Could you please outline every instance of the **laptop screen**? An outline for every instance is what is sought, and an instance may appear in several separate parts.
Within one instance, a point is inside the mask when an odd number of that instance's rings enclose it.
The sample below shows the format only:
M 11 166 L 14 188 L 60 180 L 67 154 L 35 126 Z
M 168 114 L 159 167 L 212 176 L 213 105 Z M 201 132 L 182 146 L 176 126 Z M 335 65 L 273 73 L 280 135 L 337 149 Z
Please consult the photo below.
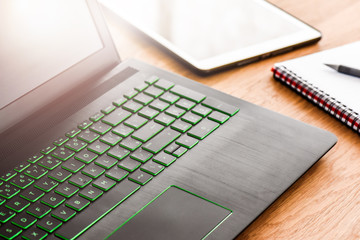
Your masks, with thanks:
M 39 0 L 31 1 L 14 0 L 10 1 L 1 1 L 0 14 L 2 19 L 0 22 L 1 36 L 0 41 L 0 110 L 4 107 L 27 93 L 43 84 L 47 81 L 83 59 L 94 53 L 103 47 L 103 45 L 93 21 L 86 2 L 69 0 L 57 1 Z

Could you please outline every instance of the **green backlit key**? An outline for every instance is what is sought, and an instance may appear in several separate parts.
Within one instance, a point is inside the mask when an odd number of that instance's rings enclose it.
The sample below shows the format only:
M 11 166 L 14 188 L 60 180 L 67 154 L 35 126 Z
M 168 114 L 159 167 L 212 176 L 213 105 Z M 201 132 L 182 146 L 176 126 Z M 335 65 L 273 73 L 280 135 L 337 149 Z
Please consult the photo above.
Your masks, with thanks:
M 114 167 L 108 171 L 107 171 L 105 175 L 110 178 L 116 181 L 120 181 L 126 177 L 129 173 L 126 171 L 116 166 Z
M 61 166 L 62 168 L 67 170 L 73 173 L 76 173 L 77 172 L 85 166 L 85 164 L 73 158 L 71 158 L 71 159 L 67 161 Z
M 52 170 L 62 163 L 62 161 L 58 159 L 51 156 L 45 156 L 45 157 L 41 159 L 41 160 L 37 162 L 37 164 L 47 169 Z
M 18 175 L 10 180 L 10 183 L 22 189 L 24 189 L 26 188 L 34 182 L 34 179 L 30 177 L 23 174 L 18 174 Z
M 144 105 L 147 105 L 154 100 L 154 98 L 150 96 L 143 93 L 141 93 L 137 95 L 133 100 Z
M 126 119 L 131 116 L 131 113 L 128 111 L 118 108 L 120 109 L 117 109 L 109 115 L 103 118 L 102 121 L 103 122 L 108 124 L 112 126 L 116 126 L 122 122 Z
M 111 146 L 114 146 L 119 143 L 122 139 L 122 137 L 112 132 L 109 132 L 103 136 L 99 139 L 100 141 L 105 143 Z
M 41 202 L 51 207 L 51 208 L 55 208 L 57 207 L 65 201 L 65 198 L 62 196 L 53 192 L 45 195 L 41 200 Z
M 168 128 L 168 129 L 163 130 L 162 132 L 158 134 L 143 146 L 143 149 L 155 154 L 159 152 L 168 145 L 181 135 L 180 133 L 174 130 Z
M 179 101 L 175 103 L 176 106 L 181 108 L 187 110 L 187 111 L 194 107 L 196 104 L 193 102 L 186 99 L 180 99 Z
M 143 186 L 144 185 L 148 182 L 153 178 L 152 175 L 149 174 L 139 169 L 137 170 L 129 176 L 129 180 L 130 180 Z
M 34 202 L 40 199 L 44 194 L 44 192 L 38 189 L 33 186 L 32 186 L 28 188 L 27 189 L 22 191 L 20 195 L 23 198 L 28 200 L 29 201 Z
M 145 164 L 141 166 L 141 170 L 143 170 L 143 171 L 148 173 L 154 176 L 158 175 L 159 173 L 165 169 L 165 167 L 152 161 L 150 161 Z
M 39 154 L 32 155 L 32 156 L 27 159 L 28 162 L 33 163 L 37 162 L 37 161 L 43 157 L 43 155 L 39 153 Z
M 68 171 L 60 167 L 58 167 L 58 168 L 50 172 L 50 175 L 49 173 L 48 177 L 53 179 L 59 182 L 63 182 L 67 179 L 73 174 Z
M 26 169 L 26 168 L 30 166 L 30 163 L 26 162 L 21 164 L 20 164 L 15 167 L 14 170 L 17 172 L 21 172 Z
M 140 92 L 144 90 L 148 87 L 150 86 L 148 84 L 144 82 L 144 83 L 141 84 L 134 88 L 136 89 L 136 90 Z
M 201 121 L 202 117 L 198 115 L 194 114 L 190 112 L 186 113 L 183 117 L 181 117 L 182 120 L 191 124 L 194 125 Z
M 205 117 L 213 111 L 209 108 L 202 105 L 197 105 L 196 107 L 191 110 L 194 113 L 202 117 Z
M 123 97 L 121 97 L 113 101 L 113 104 L 118 107 L 119 107 L 126 102 L 127 102 L 127 99 Z
M 79 192 L 79 194 L 80 196 L 85 198 L 91 201 L 93 201 L 100 197 L 103 193 L 103 191 L 99 189 L 92 186 L 89 186 Z
M 67 137 L 60 137 L 54 141 L 53 144 L 57 146 L 61 146 L 63 144 L 70 139 Z
M 88 149 L 83 149 L 83 150 L 75 155 L 75 159 L 76 159 L 83 162 L 88 164 L 89 163 L 96 159 L 98 156 L 98 155 L 94 153 L 87 150 Z
M 230 117 L 228 115 L 221 113 L 217 111 L 215 111 L 211 113 L 208 117 L 208 119 L 212 120 L 221 124 L 222 124 L 227 121 Z
M 162 152 L 160 153 L 155 156 L 154 155 L 153 161 L 154 161 L 165 166 L 168 166 L 172 164 L 176 159 L 177 158 L 164 152 Z
M 235 115 L 239 110 L 239 108 L 233 106 L 218 100 L 214 98 L 208 97 L 201 103 L 205 106 L 223 113 L 228 115 L 231 116 Z
M 93 186 L 98 188 L 102 190 L 102 191 L 106 191 L 110 190 L 114 185 L 115 187 L 116 182 L 105 176 L 103 176 L 99 178 L 92 183 Z
M 145 82 L 151 85 L 158 81 L 159 79 L 159 77 L 158 77 L 154 75 L 150 77 L 145 80 Z
M 17 172 L 14 170 L 10 170 L 10 171 L 0 176 L 0 179 L 4 181 L 7 181 L 16 176 Z
M 157 81 L 154 85 L 155 86 L 166 91 L 173 87 L 175 85 L 174 83 L 164 79 L 161 79 Z
M 65 133 L 66 136 L 72 138 L 77 135 L 77 134 L 81 132 L 81 130 L 77 128 L 74 128 Z
M 166 110 L 165 113 L 166 113 L 171 116 L 177 118 L 181 117 L 184 113 L 185 114 L 186 111 L 185 110 L 175 106 L 172 106 Z
M 195 146 L 199 141 L 196 139 L 187 135 L 185 135 L 181 136 L 178 140 L 177 138 L 176 143 L 180 145 L 189 149 Z
M 86 129 L 94 123 L 89 120 L 86 120 L 84 121 L 78 125 L 78 128 L 84 130 Z
M 97 141 L 96 141 L 89 146 L 88 149 L 89 150 L 99 155 L 103 154 L 104 153 L 109 149 L 110 149 L 110 146 L 104 143 L 99 141 L 98 139 Z
M 27 208 L 26 212 L 37 218 L 42 218 L 46 215 L 51 211 L 51 208 L 41 203 L 37 202 L 35 203 L 34 203 L 29 207 Z
M 93 178 L 97 178 L 102 175 L 105 171 L 105 169 L 101 168 L 101 167 L 94 164 L 91 164 L 87 166 L 82 170 L 82 173 Z
M 98 112 L 96 113 L 89 118 L 91 121 L 96 122 L 103 118 L 104 116 L 104 114 L 100 112 Z
M 147 119 L 142 117 L 138 115 L 134 115 L 132 116 L 124 122 L 124 125 L 131 127 L 135 129 L 138 129 L 146 123 L 149 121 Z
M 98 123 L 94 123 L 92 126 L 91 125 L 89 129 L 92 131 L 101 135 L 103 135 L 109 131 L 111 130 L 111 126 L 108 125 L 102 122 L 96 122 Z
M 116 109 L 116 107 L 112 105 L 110 105 L 106 107 L 102 109 L 101 108 L 101 112 L 105 114 L 109 114 Z
M 139 111 L 139 110 L 143 108 L 143 105 L 140 103 L 138 103 L 134 101 L 129 101 L 125 103 L 122 107 L 126 110 L 131 111 L 129 112 L 135 113 Z
M 72 139 L 71 139 L 67 142 L 66 142 L 64 146 L 76 152 L 78 152 L 83 149 L 87 146 L 87 142 L 86 144 L 85 142 L 75 138 L 74 138 Z
M 76 212 L 73 210 L 65 206 L 60 206 L 52 211 L 51 214 L 54 217 L 64 222 L 66 222 L 76 215 Z
M 24 199 L 17 196 L 11 200 L 7 202 L 5 206 L 11 209 L 16 212 L 20 212 L 22 211 L 30 205 L 30 202 Z
M 94 163 L 97 165 L 102 167 L 106 169 L 109 169 L 115 165 L 118 161 L 114 158 L 107 155 L 102 155 L 104 156 L 99 157 Z
M 101 136 L 99 134 L 89 130 L 90 129 L 87 129 L 85 130 L 78 135 L 77 138 L 84 141 L 88 143 L 92 143 L 93 142 Z
M 8 221 L 15 216 L 16 212 L 4 206 L 0 206 L 0 222 L 3 223 L 4 223 Z
M 134 129 L 130 127 L 126 126 L 122 124 L 118 126 L 114 128 L 113 128 L 112 132 L 122 137 L 126 137 L 130 135 L 133 131 L 134 133 Z
M 74 152 L 68 149 L 69 148 L 62 147 L 58 147 L 56 150 L 51 153 L 52 156 L 64 161 L 68 159 L 74 155 Z
M 149 107 L 144 107 L 146 108 L 140 109 L 142 110 L 138 113 L 139 115 L 148 119 L 152 119 L 157 116 L 160 112 L 154 109 Z
M 184 147 L 180 147 L 171 154 L 176 157 L 180 157 L 187 152 L 188 149 Z
M 27 240 L 42 240 L 46 238 L 48 234 L 44 231 L 35 226 L 33 226 L 30 228 L 22 234 L 23 238 Z
M 16 217 L 13 218 L 11 222 L 19 227 L 23 229 L 27 229 L 34 224 L 37 220 L 36 218 L 24 212 L 23 213 L 17 214 Z
M 145 142 L 152 138 L 154 136 L 165 128 L 161 125 L 152 121 L 148 123 L 141 128 L 132 135 L 132 138 L 134 138 L 140 141 Z
M 156 100 L 152 102 L 149 106 L 154 109 L 162 112 L 163 111 L 169 107 L 170 105 L 167 103 L 161 100 L 157 99 Z
M 47 172 L 48 174 L 48 170 L 38 165 L 32 165 L 23 171 L 23 173 L 33 178 L 38 179 L 45 175 Z
M 92 180 L 90 177 L 89 177 L 81 173 L 77 173 L 77 174 L 73 176 L 69 179 L 69 183 L 70 183 L 80 188 L 84 188 L 86 186 L 93 181 Z
M 138 90 L 137 92 L 134 88 L 133 90 L 131 90 L 128 92 L 124 94 L 124 98 L 125 97 L 128 99 L 130 99 L 134 97 L 138 94 Z
M 203 119 L 203 120 L 191 129 L 189 130 L 187 134 L 190 136 L 194 137 L 201 140 L 205 138 L 207 136 L 213 131 L 221 125 L 213 121 L 207 119 Z
M 5 239 L 13 239 L 21 233 L 23 231 L 18 227 L 13 225 L 13 224 L 8 223 L 0 227 L 0 236 Z
M 206 98 L 206 96 L 202 94 L 192 90 L 184 87 L 182 86 L 176 85 L 169 91 L 175 94 L 190 100 L 195 102 L 198 103 L 202 101 L 202 100 Z
M 134 160 L 129 157 L 128 157 L 123 160 L 119 162 L 118 167 L 119 167 L 126 170 L 127 171 L 132 172 L 136 170 L 141 164 L 141 163 L 137 162 L 139 161 Z
M 130 155 L 130 157 L 142 163 L 144 163 L 148 161 L 148 160 L 154 155 L 149 152 L 144 150 L 145 149 L 140 148 L 138 149 Z
M 69 198 L 79 191 L 79 188 L 76 187 L 66 182 L 64 183 L 63 183 L 55 189 L 55 192 L 67 198 Z
M 145 91 L 144 89 L 144 93 L 155 98 L 156 98 L 163 94 L 165 92 L 161 89 L 157 88 L 153 86 L 148 87 Z
M 124 148 L 119 146 L 116 146 L 114 147 L 108 151 L 108 155 L 113 157 L 119 160 L 123 159 L 124 158 L 131 153 L 130 152 L 130 151 Z
M 157 116 L 154 120 L 156 122 L 161 124 L 165 126 L 168 126 L 176 120 L 175 118 L 164 113 L 161 113 L 161 114 Z
M 86 199 L 79 196 L 74 196 L 65 203 L 66 206 L 71 208 L 77 211 L 81 211 L 90 204 L 90 203 L 91 202 Z
M 53 145 L 49 145 L 47 146 L 42 149 L 41 150 L 40 152 L 44 154 L 48 154 L 56 148 L 57 147 Z
M 37 188 L 41 189 L 43 191 L 48 192 L 55 188 L 59 183 L 54 180 L 53 180 L 50 178 L 44 178 L 40 179 L 40 180 L 36 182 L 34 186 Z
M 172 104 L 179 100 L 180 98 L 180 97 L 176 95 L 169 92 L 164 93 L 161 97 L 160 95 L 160 99 L 168 103 Z
M 141 146 L 141 142 L 133 138 L 132 138 L 129 137 L 125 139 L 119 143 L 120 146 L 125 148 L 131 151 L 133 151 L 140 147 Z
M 42 229 L 46 231 L 47 232 L 51 233 L 53 232 L 62 225 L 62 222 L 49 215 L 45 217 L 37 223 L 37 226 Z

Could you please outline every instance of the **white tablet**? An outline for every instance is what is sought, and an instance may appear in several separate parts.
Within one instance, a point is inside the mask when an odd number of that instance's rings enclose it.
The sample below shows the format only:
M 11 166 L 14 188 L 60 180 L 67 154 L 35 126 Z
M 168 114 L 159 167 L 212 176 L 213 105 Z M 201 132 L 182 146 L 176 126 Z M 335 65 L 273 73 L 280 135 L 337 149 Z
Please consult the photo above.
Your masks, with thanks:
M 301 46 L 318 41 L 321 37 L 321 33 L 313 28 L 266 1 L 260 0 L 130 0 L 101 0 L 100 2 L 108 9 L 175 54 L 201 72 L 209 72 L 231 66 L 239 66 L 294 49 Z

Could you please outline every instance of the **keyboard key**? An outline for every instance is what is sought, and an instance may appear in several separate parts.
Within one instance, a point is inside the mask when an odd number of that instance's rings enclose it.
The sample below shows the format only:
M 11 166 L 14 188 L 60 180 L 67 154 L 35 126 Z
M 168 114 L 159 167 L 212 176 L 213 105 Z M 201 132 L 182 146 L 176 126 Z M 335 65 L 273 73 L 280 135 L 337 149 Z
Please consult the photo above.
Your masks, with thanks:
M 97 200 L 90 205 L 87 210 L 78 215 L 75 216 L 72 221 L 68 223 L 63 225 L 55 234 L 60 237 L 64 239 L 72 239 L 78 236 L 87 229 L 91 227 L 100 218 L 113 209 L 130 196 L 140 188 L 139 185 L 130 181 L 123 181 L 118 184 L 110 191 L 105 194 Z
M 194 113 L 202 117 L 205 117 L 213 111 L 211 109 L 206 107 L 202 105 L 197 105 L 196 107 L 191 110 Z
M 143 186 L 144 185 L 148 182 L 153 178 L 152 175 L 149 174 L 139 169 L 137 170 L 129 176 L 129 180 L 130 180 Z
M 53 144 L 57 146 L 61 146 L 62 145 L 67 141 L 70 139 L 66 137 L 60 137 L 54 141 Z
M 179 107 L 186 110 L 187 111 L 193 108 L 196 104 L 193 102 L 186 99 L 180 99 L 179 101 L 175 103 L 175 106 Z
M 123 160 L 119 162 L 118 167 L 119 167 L 126 170 L 127 171 L 132 172 L 136 170 L 141 164 L 141 163 L 137 162 L 139 161 L 134 160 L 129 157 L 128 157 Z
M 152 102 L 149 106 L 154 109 L 162 112 L 163 111 L 169 107 L 170 105 L 167 103 L 161 100 L 157 99 L 156 100 Z
M 86 120 L 84 121 L 78 125 L 78 128 L 84 130 L 86 129 L 94 123 L 89 120 Z
M 103 135 L 109 131 L 111 130 L 111 126 L 108 125 L 102 122 L 96 122 L 98 123 L 94 123 L 89 129 L 92 131 L 101 135 Z
M 106 107 L 102 109 L 101 108 L 101 112 L 107 115 L 108 114 L 109 114 L 115 110 L 117 108 L 115 106 L 111 105 L 110 105 Z
M 215 111 L 211 113 L 208 117 L 208 119 L 212 120 L 221 124 L 222 124 L 227 121 L 230 117 L 229 116 L 219 112 Z
M 62 163 L 62 161 L 58 159 L 48 155 L 49 156 L 46 156 L 36 163 L 39 165 L 47 169 L 52 170 L 56 168 L 56 167 Z M 66 156 L 66 153 L 65 154 Z
M 172 104 L 179 100 L 180 98 L 180 97 L 176 95 L 169 92 L 164 93 L 161 97 L 160 95 L 160 99 L 168 103 Z
M 144 89 L 144 93 L 155 98 L 156 98 L 163 94 L 165 92 L 161 89 L 157 88 L 153 86 L 148 87 L 145 91 Z
M 146 164 L 142 165 L 140 169 L 143 171 L 148 173 L 154 176 L 158 175 L 159 173 L 165 169 L 165 167 L 152 161 L 147 162 Z
M 114 186 L 115 186 L 116 182 L 105 176 L 103 176 L 99 178 L 92 183 L 93 186 L 98 188 L 104 191 L 108 191 L 109 190 Z
M 144 82 L 144 83 L 141 84 L 134 88 L 138 91 L 141 92 L 147 88 L 148 87 L 150 86 L 148 84 Z
M 26 188 L 34 182 L 34 180 L 30 177 L 27 176 L 23 174 L 20 174 L 10 180 L 10 183 L 22 189 L 24 189 Z
M 130 155 L 130 157 L 136 160 L 142 162 L 140 163 L 144 163 L 148 161 L 153 155 L 149 152 L 144 150 L 145 149 L 140 148 L 138 149 Z
M 28 162 L 33 163 L 37 162 L 37 161 L 43 157 L 43 155 L 39 153 L 39 154 L 32 155 L 32 156 L 27 159 Z
M 98 112 L 96 113 L 89 118 L 91 121 L 96 122 L 103 118 L 105 115 L 102 113 L 100 112 Z
M 146 107 L 140 110 L 138 114 L 143 117 L 147 118 L 148 119 L 152 119 L 157 116 L 160 112 L 156 110 L 149 107 Z
M 155 156 L 154 155 L 153 161 L 154 161 L 165 166 L 168 166 L 172 164 L 176 159 L 177 158 L 164 152 L 162 152 L 160 153 Z
M 15 216 L 16 212 L 12 210 L 8 208 L 7 208 L 4 206 L 0 206 L 0 222 L 3 223 L 7 222 L 8 221 Z
M 182 120 L 191 124 L 194 125 L 201 121 L 202 117 L 198 115 L 196 115 L 190 112 L 187 113 L 181 118 Z
M 143 146 L 143 149 L 155 154 L 159 152 L 168 145 L 181 135 L 180 133 L 168 128 L 168 129 L 163 130 L 162 132 L 158 134 Z
M 188 149 L 184 147 L 180 147 L 171 154 L 176 157 L 180 157 L 187 152 Z
M 108 155 L 113 157 L 119 160 L 123 159 L 124 158 L 131 153 L 130 152 L 130 151 L 124 148 L 119 146 L 116 146 L 114 147 L 108 151 Z
M 17 175 L 17 172 L 13 170 L 10 170 L 10 171 L 6 173 L 1 176 L 0 175 L 0 179 L 4 181 L 8 181 L 12 178 Z
M 134 129 L 130 127 L 126 126 L 122 124 L 118 126 L 111 131 L 116 134 L 122 136 L 120 137 L 125 137 L 129 136 L 133 131 L 134 133 Z
M 203 139 L 207 136 L 217 128 L 219 127 L 219 124 L 210 120 L 206 119 L 203 119 L 203 120 L 191 129 L 189 131 L 187 134 L 198 139 Z
M 11 222 L 17 226 L 23 229 L 27 229 L 33 225 L 37 220 L 36 218 L 24 212 L 17 215 L 13 218 Z
M 116 126 L 132 115 L 131 113 L 123 109 L 119 109 L 121 108 L 117 109 L 114 112 L 102 119 L 103 122 L 108 124 L 112 126 Z
M 20 195 L 20 197 L 22 197 L 27 200 L 31 202 L 35 202 L 41 198 L 45 193 L 42 191 L 38 189 L 33 186 L 31 186 L 31 187 L 27 189 L 22 191 Z
M 174 143 L 170 144 L 170 145 L 166 147 L 164 151 L 169 154 L 171 154 L 175 151 L 181 146 L 177 145 L 179 144 Z
M 138 129 L 146 123 L 149 121 L 147 119 L 142 117 L 138 115 L 134 115 L 132 116 L 124 122 L 124 125 L 131 127 L 135 129 Z
M 65 133 L 65 137 L 66 136 L 70 138 L 72 138 L 76 136 L 77 134 L 81 132 L 81 130 L 77 128 L 74 128 Z
M 228 115 L 231 116 L 235 115 L 239 110 L 240 109 L 236 107 L 223 102 L 218 100 L 214 98 L 208 97 L 210 98 L 206 98 L 202 103 L 203 105 L 208 107 L 214 110 L 216 110 L 223 113 Z
M 124 94 L 124 98 L 125 97 L 128 99 L 130 99 L 136 96 L 138 93 L 134 88 L 133 90 L 131 90 Z
M 84 141 L 88 143 L 92 143 L 93 142 L 100 137 L 100 135 L 94 132 L 89 130 L 90 129 L 86 129 L 86 130 L 80 133 L 77 137 L 79 139 Z
M 0 197 L 2 197 L 8 199 L 12 198 L 13 197 L 20 192 L 20 189 L 12 185 L 13 184 L 2 184 L 0 187 Z
M 97 178 L 105 172 L 106 171 L 102 168 L 94 164 L 91 164 L 87 166 L 82 170 L 82 173 L 89 176 L 93 178 Z
M 145 82 L 151 85 L 155 83 L 155 82 L 159 80 L 159 77 L 152 75 L 154 76 L 152 76 L 145 80 Z
M 53 180 L 49 178 L 44 178 L 40 179 L 40 180 L 36 182 L 34 186 L 42 190 L 43 191 L 48 192 L 55 188 L 59 183 L 54 180 Z
M 67 142 L 66 143 L 64 146 L 76 152 L 78 152 L 87 146 L 87 142 L 86 144 L 85 142 L 75 138 L 71 139 Z
M 184 87 L 182 86 L 176 85 L 169 91 L 175 94 L 190 100 L 195 102 L 198 103 L 205 99 L 206 97 L 206 96 L 202 94 L 192 90 Z
M 79 191 L 79 188 L 76 187 L 66 182 L 64 183 L 63 183 L 55 189 L 55 192 L 67 198 L 71 197 L 72 196 Z
M 73 210 L 65 206 L 60 206 L 52 211 L 51 214 L 54 217 L 64 222 L 66 222 L 76 215 L 76 212 Z
M 88 149 L 83 149 L 83 150 L 75 155 L 75 159 L 76 159 L 83 162 L 87 164 L 91 162 L 97 158 L 98 156 L 98 155 L 94 153 L 87 150 Z
M 153 85 L 155 86 L 166 91 L 173 87 L 175 85 L 174 83 L 164 79 L 160 79 Z
M 166 110 L 165 113 L 173 117 L 178 118 L 182 116 L 182 115 L 186 113 L 187 112 L 183 109 L 179 108 L 175 106 L 172 106 Z
M 145 142 L 147 141 L 158 133 L 164 129 L 164 126 L 154 122 L 150 122 L 148 123 L 138 130 L 132 135 L 132 138 L 136 139 L 140 141 Z
M 196 139 L 187 135 L 184 135 L 180 137 L 180 138 L 176 140 L 176 144 L 178 144 L 189 149 L 190 149 L 196 145 L 199 141 Z
M 16 212 L 20 212 L 22 211 L 30 205 L 30 202 L 24 199 L 17 196 L 11 200 L 7 202 L 5 206 Z
M 89 146 L 88 149 L 89 150 L 99 155 L 101 155 L 107 151 L 109 148 L 110 150 L 110 146 L 97 140 L 98 141 L 96 141 Z
M 58 147 L 56 150 L 51 153 L 51 157 L 52 156 L 59 159 L 63 161 L 65 161 L 71 157 L 75 154 L 73 151 L 68 149 L 69 148 L 62 147 Z M 44 158 L 39 161 L 40 162 L 41 160 L 42 162 Z
M 129 173 L 126 171 L 118 167 L 113 167 L 113 168 L 106 172 L 105 175 L 110 178 L 116 181 L 120 181 L 126 177 Z
M 123 138 L 117 135 L 112 132 L 108 132 L 108 133 L 101 137 L 100 140 L 100 141 L 105 143 L 111 146 L 114 146 L 119 143 L 122 139 Z
M 46 215 L 51 211 L 51 208 L 41 203 L 37 202 L 35 203 L 34 203 L 28 208 L 26 212 L 36 217 L 37 218 L 42 218 Z
M 140 103 L 144 105 L 147 105 L 154 100 L 154 98 L 150 96 L 143 93 L 141 93 L 137 95 L 133 100 L 136 102 Z
M 0 236 L 6 239 L 13 239 L 21 233 L 22 231 L 19 227 L 15 226 L 12 224 L 8 223 L 0 227 Z
M 45 217 L 37 223 L 37 226 L 42 229 L 46 231 L 47 232 L 51 233 L 53 232 L 62 225 L 62 222 L 49 215 Z
M 45 146 L 43 149 L 42 148 L 40 152 L 44 154 L 48 154 L 56 148 L 56 146 L 52 145 L 47 145 L 49 146 Z
M 84 188 L 86 186 L 93 181 L 92 180 L 90 177 L 89 177 L 81 173 L 77 173 L 77 174 L 73 176 L 69 179 L 69 183 L 70 183 L 80 188 Z
M 22 172 L 25 174 L 33 178 L 38 179 L 42 177 L 43 176 L 48 173 L 48 172 L 49 171 L 44 168 L 38 165 L 33 165 L 31 166 L 24 171 Z
M 48 234 L 44 231 L 40 229 L 35 226 L 33 226 L 23 233 L 23 238 L 29 240 L 40 240 L 45 239 L 45 238 Z
M 119 143 L 120 146 L 125 148 L 131 151 L 133 151 L 140 147 L 141 146 L 141 142 L 133 138 L 129 138 L 131 137 L 127 138 L 123 140 Z
M 99 157 L 94 163 L 97 165 L 102 167 L 106 169 L 109 169 L 115 165 L 118 161 L 115 159 L 107 155 L 106 155 Z
M 139 110 L 143 108 L 143 105 L 139 103 L 133 101 L 129 101 L 127 102 L 122 106 L 123 108 L 124 109 L 129 111 L 133 113 L 135 113 L 139 111 Z
M 161 113 L 161 114 L 157 116 L 154 120 L 154 121 L 163 125 L 168 126 L 176 120 L 175 118 L 164 113 Z
M 60 167 L 56 169 L 50 172 L 51 173 L 47 176 L 59 182 L 63 182 L 67 179 L 73 174 L 68 171 Z
M 121 97 L 113 101 L 113 104 L 118 107 L 119 107 L 126 102 L 127 102 L 127 99 L 123 97 Z
M 45 195 L 41 200 L 42 203 L 47 205 L 51 207 L 51 208 L 55 208 L 57 207 L 65 201 L 65 198 L 62 196 L 53 192 Z
M 85 166 L 85 164 L 73 158 L 71 158 L 71 159 L 65 162 L 61 167 L 73 173 L 76 173 L 77 172 Z
M 74 196 L 65 203 L 66 206 L 71 208 L 77 211 L 81 211 L 90 204 L 90 203 L 91 202 L 86 199 L 79 196 Z
M 98 198 L 103 194 L 103 191 L 97 188 L 92 186 L 89 186 L 79 192 L 79 194 L 80 196 L 85 198 L 91 201 L 95 201 Z

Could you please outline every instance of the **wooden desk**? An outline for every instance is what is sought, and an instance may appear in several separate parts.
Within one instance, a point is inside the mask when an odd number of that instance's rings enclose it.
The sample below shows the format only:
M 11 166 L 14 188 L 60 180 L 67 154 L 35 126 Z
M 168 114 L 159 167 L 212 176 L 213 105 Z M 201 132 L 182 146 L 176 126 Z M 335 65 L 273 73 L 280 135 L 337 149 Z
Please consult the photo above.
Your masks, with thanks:
M 275 4 L 323 32 L 323 37 L 319 43 L 288 53 L 245 66 L 229 70 L 206 77 L 198 76 L 173 58 L 173 57 L 152 44 L 141 36 L 130 32 L 129 30 L 109 19 L 110 29 L 122 59 L 135 58 L 187 77 L 237 97 L 299 120 L 322 128 L 332 132 L 338 137 L 338 144 L 302 177 L 237 238 L 240 239 L 360 239 L 360 136 L 340 122 L 272 78 L 270 70 L 274 63 L 305 55 L 360 40 L 360 0 L 270 0 Z

